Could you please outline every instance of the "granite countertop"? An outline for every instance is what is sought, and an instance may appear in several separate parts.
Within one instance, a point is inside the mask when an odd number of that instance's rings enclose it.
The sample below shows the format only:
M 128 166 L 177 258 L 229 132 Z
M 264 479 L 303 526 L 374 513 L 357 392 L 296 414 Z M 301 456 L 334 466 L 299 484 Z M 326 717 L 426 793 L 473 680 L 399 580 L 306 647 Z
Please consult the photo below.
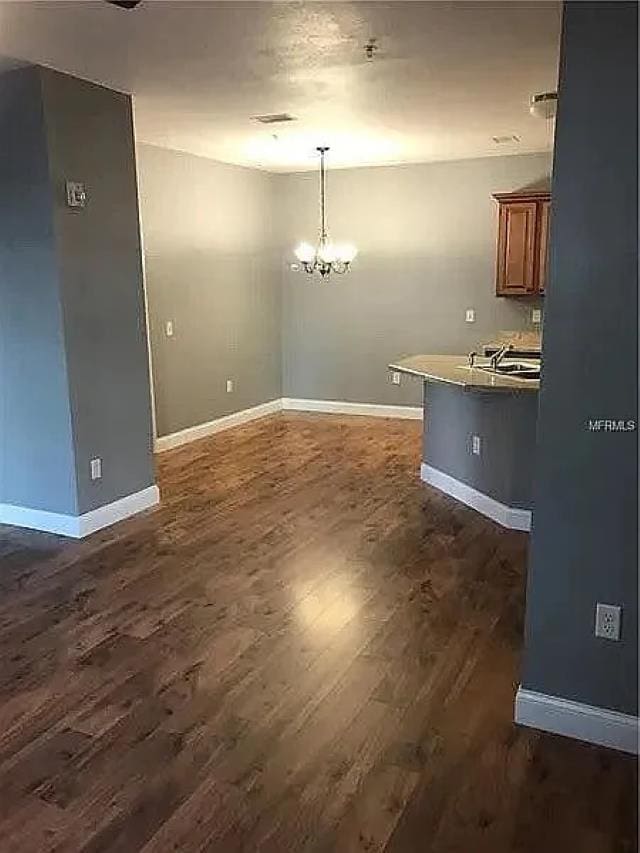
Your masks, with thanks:
M 477 367 L 469 368 L 467 355 L 433 355 L 427 354 L 412 356 L 390 364 L 388 369 L 422 378 L 422 380 L 437 382 L 459 386 L 462 390 L 505 391 L 539 391 L 539 380 L 517 378 L 512 376 L 489 373 Z M 505 357 L 505 363 L 510 360 Z

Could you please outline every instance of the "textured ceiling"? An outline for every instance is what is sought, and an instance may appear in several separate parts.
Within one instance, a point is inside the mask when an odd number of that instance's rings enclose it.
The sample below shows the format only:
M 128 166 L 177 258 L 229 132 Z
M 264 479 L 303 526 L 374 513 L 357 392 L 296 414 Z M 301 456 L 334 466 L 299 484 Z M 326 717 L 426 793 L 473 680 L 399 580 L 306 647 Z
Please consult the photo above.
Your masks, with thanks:
M 99 0 L 68 2 L 0 2 L 0 55 L 45 65 L 134 94 L 137 136 L 144 141 L 232 162 L 280 171 L 315 167 L 314 147 L 319 144 L 330 144 L 333 167 L 465 158 L 491 154 L 539 151 L 551 146 L 548 124 L 527 114 L 530 94 L 556 88 L 561 9 L 558 3 L 321 2 L 295 3 L 144 0 L 136 10 L 124 11 Z M 252 115 L 288 111 L 299 120 L 279 127 L 255 124 Z M 372 62 L 365 58 L 364 45 L 372 36 L 380 47 Z M 516 134 L 522 141 L 498 146 L 491 137 Z

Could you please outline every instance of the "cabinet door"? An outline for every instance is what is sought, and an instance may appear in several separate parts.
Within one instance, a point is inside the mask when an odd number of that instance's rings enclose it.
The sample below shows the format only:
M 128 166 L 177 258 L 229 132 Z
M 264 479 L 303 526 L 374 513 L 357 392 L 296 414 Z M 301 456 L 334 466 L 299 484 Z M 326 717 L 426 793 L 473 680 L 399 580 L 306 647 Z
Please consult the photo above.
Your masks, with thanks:
M 539 218 L 539 237 L 538 260 L 538 292 L 545 293 L 548 276 L 548 257 L 549 237 L 550 215 L 550 201 L 544 201 L 540 203 Z
M 537 204 L 533 202 L 506 202 L 500 204 L 496 291 L 498 295 L 525 294 L 536 292 L 535 276 L 537 260 L 535 256 L 536 236 Z

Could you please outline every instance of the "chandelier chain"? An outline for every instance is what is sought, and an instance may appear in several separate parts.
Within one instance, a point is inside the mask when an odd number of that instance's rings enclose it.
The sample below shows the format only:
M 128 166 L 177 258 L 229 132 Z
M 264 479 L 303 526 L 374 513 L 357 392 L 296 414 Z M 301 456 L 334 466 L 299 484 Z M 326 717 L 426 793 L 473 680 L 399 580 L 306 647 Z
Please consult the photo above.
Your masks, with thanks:
M 326 223 L 326 175 L 325 158 L 328 148 L 324 147 L 317 147 L 320 154 L 320 226 L 321 241 L 325 243 L 328 237 Z

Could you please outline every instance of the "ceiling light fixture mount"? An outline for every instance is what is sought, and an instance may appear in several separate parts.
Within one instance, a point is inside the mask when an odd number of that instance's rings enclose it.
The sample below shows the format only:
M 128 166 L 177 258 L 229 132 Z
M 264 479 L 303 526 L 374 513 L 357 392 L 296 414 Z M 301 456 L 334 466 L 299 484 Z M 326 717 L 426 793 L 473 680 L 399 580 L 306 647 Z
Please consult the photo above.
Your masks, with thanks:
M 536 117 L 548 120 L 554 119 L 556 115 L 558 97 L 557 92 L 553 91 L 531 95 L 529 107 L 530 114 Z
M 250 120 L 263 124 L 276 124 L 292 122 L 298 119 L 290 113 L 282 112 L 284 113 L 277 113 L 261 114 L 252 116 Z
M 371 37 L 364 46 L 365 57 L 368 61 L 372 61 L 374 58 L 376 53 L 379 49 L 378 41 L 376 37 Z
M 546 128 L 548 140 L 548 149 L 553 150 L 554 143 L 555 121 L 557 112 L 558 96 L 557 91 L 550 91 L 532 95 L 529 102 L 529 108 L 530 114 L 536 118 L 543 119 L 546 123 Z
M 326 146 L 317 146 L 320 158 L 320 212 L 319 237 L 315 249 L 311 244 L 304 242 L 299 244 L 295 251 L 296 256 L 302 267 L 303 271 L 310 275 L 318 272 L 322 279 L 326 279 L 331 273 L 342 274 L 347 272 L 357 253 L 356 247 L 350 244 L 334 245 L 329 237 L 326 218 L 326 171 L 325 160 L 326 154 L 330 149 Z

